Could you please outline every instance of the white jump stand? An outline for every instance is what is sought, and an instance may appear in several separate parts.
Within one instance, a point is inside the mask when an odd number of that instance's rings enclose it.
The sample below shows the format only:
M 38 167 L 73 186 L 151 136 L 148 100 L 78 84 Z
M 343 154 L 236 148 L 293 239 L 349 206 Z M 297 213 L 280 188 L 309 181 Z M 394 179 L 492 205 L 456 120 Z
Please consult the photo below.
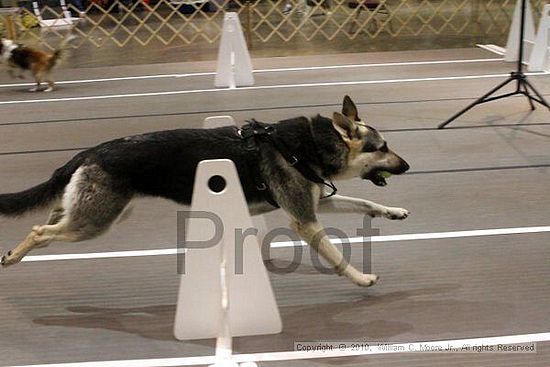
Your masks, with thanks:
M 269 246 L 269 244 L 264 244 L 264 239 L 268 232 L 267 227 L 267 223 L 263 215 L 256 215 L 251 217 L 254 225 L 254 228 L 258 230 L 257 236 L 261 251 L 264 246 Z M 234 119 L 230 116 L 213 116 L 205 119 L 203 124 L 203 128 L 213 128 L 227 126 L 236 126 Z M 262 258 L 264 261 L 273 259 L 272 258 L 269 251 L 262 251 Z
M 528 71 L 545 71 L 548 67 L 548 52 L 550 37 L 549 38 L 550 24 L 550 3 L 544 6 L 538 29 L 534 47 L 529 60 Z
M 237 13 L 233 12 L 225 12 L 222 34 L 218 53 L 217 70 L 215 78 L 215 87 L 222 87 L 235 88 L 239 86 L 250 86 L 254 85 L 254 78 L 252 72 L 252 64 L 240 22 Z
M 76 17 L 72 17 L 70 12 L 67 7 L 65 0 L 60 0 L 60 5 L 62 9 L 63 18 L 47 19 L 43 19 L 42 14 L 40 11 L 37 1 L 33 1 L 32 5 L 34 13 L 39 22 L 39 25 L 44 28 L 49 28 L 53 27 L 58 28 L 69 28 L 73 26 L 80 18 Z
M 236 124 L 234 120 L 231 116 L 211 116 L 213 117 L 208 117 L 204 120 L 203 124 L 203 128 L 215 128 L 227 126 L 236 126 Z
M 186 248 L 185 259 L 185 274 L 181 274 L 181 279 L 176 312 L 174 332 L 177 339 L 182 340 L 209 338 L 217 337 L 217 353 L 220 357 L 220 361 L 230 361 L 231 349 L 231 336 L 272 334 L 282 332 L 282 323 L 266 269 L 263 264 L 256 238 L 252 235 L 245 238 L 243 246 L 236 247 L 235 230 L 244 230 L 253 227 L 234 163 L 228 159 L 201 161 L 197 168 L 191 206 L 191 212 L 205 212 L 214 213 L 219 217 L 224 228 L 218 244 L 207 248 Z M 189 219 L 186 241 L 208 241 L 215 237 L 216 228 L 211 221 L 203 219 Z M 220 182 L 220 176 L 226 185 L 219 193 L 220 185 L 209 186 L 209 182 L 215 181 Z
M 522 0 L 517 0 L 515 9 L 506 47 L 506 52 L 504 58 L 505 62 L 513 62 L 518 61 L 519 55 L 519 45 L 521 18 L 521 6 Z M 533 45 L 535 38 L 535 30 L 532 9 L 529 1 L 526 1 L 525 22 L 525 29 L 523 43 L 524 51 L 524 55 L 528 55 L 532 45 Z

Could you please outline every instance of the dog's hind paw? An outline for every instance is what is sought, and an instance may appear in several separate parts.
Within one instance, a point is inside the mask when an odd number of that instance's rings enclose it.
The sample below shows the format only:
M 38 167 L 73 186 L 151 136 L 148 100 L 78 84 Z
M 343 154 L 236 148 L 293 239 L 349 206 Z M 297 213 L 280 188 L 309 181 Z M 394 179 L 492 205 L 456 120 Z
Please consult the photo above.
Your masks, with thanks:
M 387 208 L 385 213 L 384 216 L 389 219 L 394 220 L 402 220 L 406 218 L 410 215 L 410 213 L 407 209 L 401 208 L 393 208 L 389 207 L 391 208 Z
M 0 257 L 0 263 L 2 266 L 6 266 L 10 264 L 7 264 L 7 257 L 5 257 L 9 255 L 9 251 L 7 254 Z
M 5 255 L 2 256 L 0 260 L 0 264 L 4 267 L 18 263 L 21 259 L 17 257 L 13 256 L 13 255 L 12 251 L 8 251 Z

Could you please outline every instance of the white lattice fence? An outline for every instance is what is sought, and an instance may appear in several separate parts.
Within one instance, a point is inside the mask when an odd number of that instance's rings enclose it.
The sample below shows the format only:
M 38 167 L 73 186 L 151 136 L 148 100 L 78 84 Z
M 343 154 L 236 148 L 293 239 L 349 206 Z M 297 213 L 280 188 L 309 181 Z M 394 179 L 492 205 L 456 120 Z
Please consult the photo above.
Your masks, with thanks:
M 516 0 L 269 0 L 252 1 L 244 0 L 216 0 L 202 2 L 158 0 L 147 4 L 139 1 L 125 0 L 96 0 L 86 5 L 86 9 L 78 9 L 74 3 L 68 3 L 65 12 L 59 5 L 59 0 L 48 0 L 48 3 L 38 3 L 35 12 L 30 5 L 25 7 L 15 19 L 20 39 L 41 41 L 46 47 L 54 47 L 69 31 L 78 36 L 73 47 L 79 47 L 87 43 L 100 47 L 108 42 L 123 47 L 132 41 L 144 46 L 154 43 L 165 45 L 181 44 L 190 45 L 200 42 L 213 43 L 220 38 L 224 11 L 238 11 L 247 36 L 256 46 L 273 41 L 291 42 L 297 39 L 305 40 L 322 39 L 330 41 L 374 39 L 382 35 L 391 37 L 492 35 L 506 34 Z M 540 11 L 545 1 L 535 0 L 532 4 L 536 12 Z

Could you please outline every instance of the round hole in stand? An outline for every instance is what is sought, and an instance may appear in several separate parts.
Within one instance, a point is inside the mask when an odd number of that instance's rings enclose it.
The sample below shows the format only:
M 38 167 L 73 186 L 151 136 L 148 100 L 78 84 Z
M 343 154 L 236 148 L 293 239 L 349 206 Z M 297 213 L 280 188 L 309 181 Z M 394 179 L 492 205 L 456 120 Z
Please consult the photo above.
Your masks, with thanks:
M 208 186 L 211 191 L 215 193 L 219 193 L 223 191 L 227 185 L 226 181 L 222 176 L 216 175 L 211 177 L 208 181 Z

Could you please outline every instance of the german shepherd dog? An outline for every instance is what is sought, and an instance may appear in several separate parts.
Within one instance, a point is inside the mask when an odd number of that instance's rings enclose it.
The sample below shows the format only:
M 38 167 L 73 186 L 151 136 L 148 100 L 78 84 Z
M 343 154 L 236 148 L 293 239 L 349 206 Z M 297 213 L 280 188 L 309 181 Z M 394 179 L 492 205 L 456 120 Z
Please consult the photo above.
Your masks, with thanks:
M 12 78 L 23 78 L 24 71 L 30 71 L 37 84 L 28 91 L 33 92 L 40 91 L 42 82 L 46 81 L 47 87 L 42 91 L 49 92 L 54 90 L 54 80 L 52 76 L 52 71 L 66 55 L 66 50 L 68 42 L 75 38 L 74 36 L 67 36 L 61 43 L 58 48 L 51 53 L 46 52 L 14 42 L 13 40 L 2 38 L 0 44 L 0 52 L 1 58 L 9 67 L 8 72 Z
M 35 226 L 25 240 L 1 258 L 1 264 L 5 267 L 19 262 L 32 249 L 46 246 L 53 241 L 77 242 L 93 238 L 107 231 L 115 220 L 121 217 L 132 199 L 141 196 L 163 197 L 185 205 L 190 205 L 196 167 L 201 160 L 226 158 L 235 162 L 243 189 L 251 214 L 261 214 L 279 207 L 289 216 L 293 229 L 335 268 L 336 272 L 361 286 L 370 286 L 378 280 L 377 275 L 361 273 L 345 261 L 342 254 L 330 241 L 317 219 L 317 212 L 350 212 L 392 219 L 405 219 L 410 213 L 405 209 L 385 206 L 361 199 L 336 195 L 325 198 L 323 180 L 337 180 L 358 177 L 369 180 L 380 187 L 385 185 L 384 171 L 394 174 L 403 174 L 410 166 L 390 149 L 379 132 L 361 121 L 353 101 L 347 95 L 343 102 L 342 114 L 335 112 L 332 119 L 318 115 L 312 118 L 299 117 L 268 125 L 279 143 L 274 145 L 270 140 L 260 140 L 252 157 L 242 137 L 242 129 L 232 126 L 210 129 L 182 129 L 154 132 L 112 140 L 81 152 L 55 171 L 48 181 L 21 192 L 0 195 L 0 215 L 17 216 L 37 208 L 50 208 L 48 224 Z M 309 174 L 286 159 L 288 151 L 293 152 Z M 277 144 L 284 144 L 289 150 L 283 154 Z M 262 191 L 257 185 L 260 179 L 268 189 Z M 311 175 L 320 177 L 321 181 L 311 179 Z M 267 201 L 266 190 L 272 199 Z

